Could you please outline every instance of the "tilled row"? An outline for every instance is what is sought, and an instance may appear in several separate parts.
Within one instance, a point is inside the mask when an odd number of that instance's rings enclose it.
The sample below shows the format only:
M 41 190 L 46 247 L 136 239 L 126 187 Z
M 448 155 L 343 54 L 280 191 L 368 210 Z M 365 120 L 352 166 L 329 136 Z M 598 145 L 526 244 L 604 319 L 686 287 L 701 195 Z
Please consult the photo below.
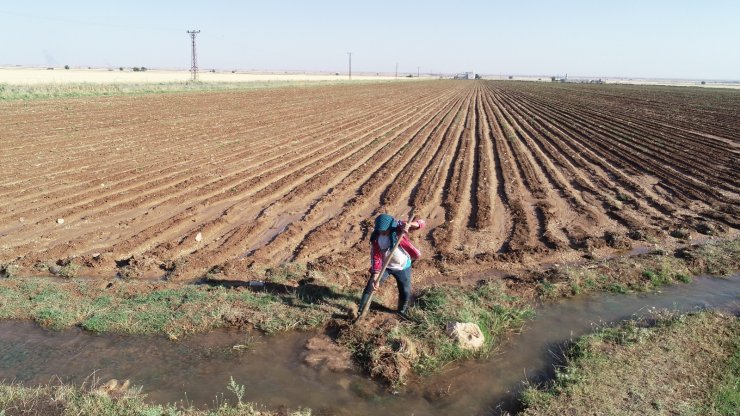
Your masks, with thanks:
M 736 228 L 738 220 L 731 218 L 733 207 L 738 205 L 737 192 L 724 193 L 702 180 L 702 176 L 724 175 L 727 165 L 715 162 L 700 174 L 694 168 L 689 172 L 678 170 L 674 161 L 684 153 L 666 155 L 657 153 L 650 148 L 641 145 L 645 140 L 642 134 L 628 130 L 622 133 L 617 129 L 605 127 L 603 120 L 592 117 L 589 113 L 574 109 L 564 110 L 556 109 L 556 103 L 544 103 L 542 106 L 553 111 L 558 119 L 571 121 L 576 129 L 580 130 L 586 139 L 582 143 L 583 147 L 597 146 L 602 154 L 629 176 L 650 175 L 659 179 L 658 183 L 653 186 L 654 192 L 661 194 L 668 200 L 680 200 L 679 205 L 699 204 L 707 206 L 700 212 Z M 733 176 L 722 177 L 730 190 L 737 187 L 737 179 Z M 688 158 L 702 158 L 712 160 L 705 154 L 694 150 Z M 614 115 L 612 124 L 619 124 L 619 118 Z
M 684 229 L 706 232 L 737 232 L 740 203 L 737 174 L 738 125 L 721 105 L 738 106 L 737 95 L 682 97 L 685 106 L 671 112 L 678 99 L 663 90 L 648 99 L 640 90 L 524 83 L 444 82 L 141 97 L 31 104 L 30 114 L 25 106 L 6 104 L 0 122 L 6 125 L 0 160 L 9 166 L 0 179 L 0 261 L 31 267 L 78 262 L 90 275 L 159 276 L 189 280 L 220 271 L 229 276 L 243 276 L 287 261 L 308 262 L 326 270 L 361 270 L 366 267 L 367 239 L 372 217 L 384 211 L 403 217 L 410 211 L 427 219 L 429 227 L 417 238 L 427 260 L 418 266 L 429 271 L 468 270 L 600 249 L 629 247 L 629 239 L 660 238 Z M 700 108 L 705 116 L 670 117 L 687 109 Z M 711 121 L 719 125 L 705 133 L 702 126 Z

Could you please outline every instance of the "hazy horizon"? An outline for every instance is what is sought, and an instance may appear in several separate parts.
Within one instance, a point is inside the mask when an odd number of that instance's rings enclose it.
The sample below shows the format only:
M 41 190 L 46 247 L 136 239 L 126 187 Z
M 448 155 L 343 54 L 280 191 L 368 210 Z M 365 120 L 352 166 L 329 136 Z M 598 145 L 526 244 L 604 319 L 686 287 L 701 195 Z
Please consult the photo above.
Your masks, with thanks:
M 734 44 L 740 37 L 740 1 L 714 0 L 704 2 L 659 0 L 647 3 L 629 0 L 616 4 L 596 4 L 585 1 L 559 2 L 533 1 L 522 3 L 491 1 L 442 2 L 438 1 L 377 2 L 358 5 L 338 1 L 288 2 L 279 3 L 213 1 L 206 4 L 189 1 L 129 2 L 118 4 L 102 4 L 91 1 L 52 2 L 46 0 L 0 6 L 0 11 L 14 40 L 5 44 L 0 59 L 3 65 L 95 67 L 110 68 L 139 66 L 167 69 L 188 69 L 190 65 L 190 39 L 185 30 L 201 29 L 197 39 L 198 59 L 201 70 L 348 72 L 348 52 L 352 52 L 352 71 L 359 73 L 394 73 L 397 62 L 399 73 L 456 73 L 468 71 L 491 75 L 549 76 L 554 75 L 577 77 L 740 80 L 740 49 Z

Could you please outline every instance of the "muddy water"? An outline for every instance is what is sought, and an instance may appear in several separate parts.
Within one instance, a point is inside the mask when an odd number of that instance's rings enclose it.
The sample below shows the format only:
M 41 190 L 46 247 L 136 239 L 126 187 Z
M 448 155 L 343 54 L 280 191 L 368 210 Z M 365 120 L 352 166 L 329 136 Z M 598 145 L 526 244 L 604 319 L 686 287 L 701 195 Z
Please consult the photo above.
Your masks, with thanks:
M 721 309 L 736 313 L 740 312 L 740 274 L 728 279 L 701 278 L 690 284 L 669 286 L 662 289 L 661 293 L 633 295 L 609 295 L 585 296 L 547 305 L 539 309 L 535 319 L 526 324 L 521 334 L 512 338 L 495 356 L 484 362 L 469 362 L 447 369 L 444 374 L 430 379 L 422 389 L 427 398 L 438 397 L 435 408 L 445 410 L 450 414 L 498 414 L 502 411 L 514 412 L 517 408 L 516 397 L 525 380 L 536 383 L 552 377 L 554 372 L 553 364 L 561 360 L 563 347 L 569 340 L 591 332 L 601 326 L 648 314 L 655 309 L 671 309 L 685 312 L 704 308 Z M 449 392 L 449 397 L 444 397 L 444 392 Z
M 28 385 L 47 383 L 56 376 L 67 382 L 82 383 L 92 375 L 105 381 L 110 378 L 127 379 L 142 386 L 150 401 L 161 403 L 185 401 L 200 407 L 212 406 L 226 399 L 233 402 L 235 397 L 225 389 L 230 377 L 246 387 L 245 399 L 262 403 L 270 407 L 311 407 L 315 414 L 381 414 L 391 412 L 404 415 L 495 414 L 502 410 L 515 410 L 515 394 L 525 379 L 536 381 L 550 376 L 552 365 L 565 341 L 591 331 L 598 323 L 613 322 L 649 312 L 650 308 L 670 308 L 684 311 L 707 307 L 740 311 L 740 275 L 730 279 L 697 279 L 694 284 L 666 287 L 659 294 L 639 295 L 607 295 L 576 298 L 543 307 L 520 335 L 515 336 L 502 348 L 502 352 L 488 360 L 451 365 L 441 374 L 402 394 L 390 394 L 359 373 L 335 373 L 313 369 L 303 364 L 299 354 L 312 333 L 294 333 L 271 337 L 255 337 L 231 331 L 216 331 L 177 343 L 154 337 L 133 337 L 90 334 L 77 329 L 61 332 L 46 331 L 26 322 L 0 322 L 0 379 L 18 381 Z M 235 351 L 233 345 L 250 345 L 250 350 Z

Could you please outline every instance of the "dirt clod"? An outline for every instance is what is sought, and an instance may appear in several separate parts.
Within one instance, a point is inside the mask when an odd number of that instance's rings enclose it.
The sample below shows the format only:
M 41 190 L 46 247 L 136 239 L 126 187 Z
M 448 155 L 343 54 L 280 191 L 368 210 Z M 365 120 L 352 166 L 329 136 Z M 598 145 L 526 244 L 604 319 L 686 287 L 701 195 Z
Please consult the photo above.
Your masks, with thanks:
M 607 231 L 604 235 L 604 239 L 609 246 L 616 249 L 621 250 L 626 250 L 632 248 L 631 242 L 620 234 L 616 232 L 611 231 Z
M 306 342 L 305 351 L 301 353 L 301 358 L 304 364 L 319 369 L 325 369 L 336 372 L 350 370 L 352 366 L 350 353 L 346 349 L 334 342 L 331 338 L 324 334 L 320 334 L 310 339 Z

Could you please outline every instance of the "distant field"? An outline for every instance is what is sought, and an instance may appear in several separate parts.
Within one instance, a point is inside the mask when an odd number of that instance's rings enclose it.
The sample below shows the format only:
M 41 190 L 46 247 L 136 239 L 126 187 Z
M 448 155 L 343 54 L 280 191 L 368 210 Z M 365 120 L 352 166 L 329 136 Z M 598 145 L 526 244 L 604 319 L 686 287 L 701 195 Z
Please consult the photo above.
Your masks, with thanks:
M 607 84 L 638 85 L 672 86 L 687 87 L 717 88 L 740 89 L 740 81 L 727 81 L 707 80 L 703 85 L 701 80 L 668 79 L 648 78 L 623 78 L 601 77 L 568 77 L 568 84 L 586 83 L 600 79 Z M 511 80 L 516 81 L 533 81 L 550 82 L 550 76 L 512 76 Z M 484 78 L 490 80 L 509 80 L 509 76 L 501 75 L 489 75 Z
M 190 79 L 189 71 L 150 70 L 135 72 L 128 68 L 121 72 L 118 68 L 112 70 L 104 69 L 86 69 L 72 68 L 68 70 L 57 67 L 52 70 L 44 68 L 28 68 L 0 67 L 0 84 L 27 85 L 54 83 L 58 84 L 79 83 L 107 84 L 154 83 L 186 82 Z M 338 75 L 332 74 L 265 73 L 225 72 L 212 73 L 202 69 L 199 73 L 199 80 L 206 82 L 232 82 L 297 81 L 324 81 L 347 80 L 348 76 L 345 72 Z M 396 79 L 392 76 L 360 74 L 353 74 L 352 80 L 373 80 Z
M 705 84 L 700 83 L 703 81 L 693 80 L 681 80 L 659 79 L 606 79 L 607 83 L 631 85 L 647 85 L 670 86 L 692 87 L 713 88 L 740 89 L 740 82 L 712 81 L 705 81 Z
M 73 259 L 83 275 L 167 276 L 183 279 L 201 276 L 216 266 L 229 276 L 247 277 L 250 268 L 273 267 L 283 262 L 311 262 L 325 270 L 362 272 L 367 269 L 367 234 L 372 216 L 385 211 L 404 217 L 412 206 L 430 226 L 416 237 L 425 257 L 416 267 L 428 275 L 512 267 L 519 263 L 576 259 L 583 254 L 705 235 L 736 234 L 740 226 L 740 92 L 681 88 L 477 81 L 436 81 L 271 89 L 230 92 L 104 97 L 0 102 L 0 263 L 14 263 L 29 271 L 48 272 L 45 267 Z

